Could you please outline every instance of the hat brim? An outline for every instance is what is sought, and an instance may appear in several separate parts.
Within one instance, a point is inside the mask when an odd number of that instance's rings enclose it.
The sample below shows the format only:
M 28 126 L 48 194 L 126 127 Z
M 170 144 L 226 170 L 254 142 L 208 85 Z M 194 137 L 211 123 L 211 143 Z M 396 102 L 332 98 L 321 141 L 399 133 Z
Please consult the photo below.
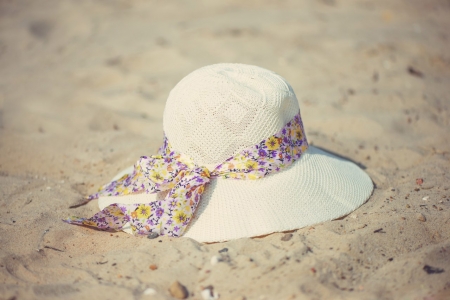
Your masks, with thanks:
M 211 180 L 205 190 L 195 216 L 184 235 L 200 242 L 220 242 L 240 238 L 264 235 L 276 232 L 292 230 L 334 219 L 347 215 L 367 201 L 373 190 L 373 183 L 369 176 L 354 163 L 315 147 L 310 146 L 300 159 L 288 168 L 280 172 L 255 180 L 239 180 L 216 178 Z M 112 197 L 100 197 L 98 203 L 101 210 L 112 203 L 147 203 L 163 198 L 162 193 L 154 194 L 140 194 Z M 131 172 L 132 166 L 119 174 L 114 178 L 118 178 L 125 173 Z M 130 228 L 123 231 L 130 232 Z

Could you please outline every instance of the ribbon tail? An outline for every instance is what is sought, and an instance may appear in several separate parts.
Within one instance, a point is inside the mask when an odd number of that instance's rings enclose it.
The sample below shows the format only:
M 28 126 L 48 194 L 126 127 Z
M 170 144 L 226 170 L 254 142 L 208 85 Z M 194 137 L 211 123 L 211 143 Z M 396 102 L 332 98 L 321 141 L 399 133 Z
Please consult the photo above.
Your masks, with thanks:
M 121 208 L 116 204 L 112 204 L 96 214 L 90 218 L 81 218 L 72 216 L 67 219 L 62 220 L 67 223 L 76 225 L 93 227 L 102 230 L 113 230 L 117 231 L 121 230 L 128 221 L 128 217 L 123 212 Z
M 157 188 L 155 183 L 148 179 L 146 173 L 148 174 L 148 169 L 143 169 L 143 165 L 147 165 L 151 162 L 160 161 L 162 158 L 149 157 L 143 156 L 135 163 L 134 168 L 132 173 L 126 174 L 117 180 L 114 180 L 107 184 L 101 187 L 98 192 L 90 195 L 86 197 L 86 202 L 96 199 L 102 196 L 114 196 L 127 195 L 132 193 L 139 192 L 144 190 L 148 193 L 157 192 L 161 190 Z
M 199 203 L 206 184 L 209 182 L 209 178 L 202 169 L 196 169 L 191 171 L 183 171 L 179 174 L 181 178 L 173 189 L 171 189 L 162 203 L 165 207 L 165 212 L 161 230 L 163 234 L 174 237 L 178 237 L 183 235 L 194 216 L 197 207 Z

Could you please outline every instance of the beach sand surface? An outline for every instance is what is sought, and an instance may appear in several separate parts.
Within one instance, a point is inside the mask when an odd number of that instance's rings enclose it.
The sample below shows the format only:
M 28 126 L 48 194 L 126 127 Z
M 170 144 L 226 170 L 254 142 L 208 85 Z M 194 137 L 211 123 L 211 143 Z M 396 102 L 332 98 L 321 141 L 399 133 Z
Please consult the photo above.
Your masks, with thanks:
M 110 1 L 25 0 L 0 2 L 0 299 L 173 299 L 168 289 L 177 280 L 188 289 L 190 299 L 203 299 L 200 292 L 210 286 L 224 299 L 450 299 L 450 2 L 442 0 L 364 1 L 349 0 L 293 1 Z M 237 62 L 256 65 L 275 71 L 289 81 L 297 94 L 308 139 L 314 145 L 352 160 L 365 169 L 376 185 L 373 195 L 361 208 L 343 218 L 289 232 L 212 244 L 202 244 L 190 239 L 162 237 L 154 240 L 72 226 L 60 220 L 72 215 L 89 216 L 98 211 L 97 200 L 74 209 L 69 209 L 143 155 L 154 154 L 162 142 L 162 113 L 170 89 L 188 73 L 202 66 L 221 62 Z M 224 260 L 212 265 L 213 256 Z

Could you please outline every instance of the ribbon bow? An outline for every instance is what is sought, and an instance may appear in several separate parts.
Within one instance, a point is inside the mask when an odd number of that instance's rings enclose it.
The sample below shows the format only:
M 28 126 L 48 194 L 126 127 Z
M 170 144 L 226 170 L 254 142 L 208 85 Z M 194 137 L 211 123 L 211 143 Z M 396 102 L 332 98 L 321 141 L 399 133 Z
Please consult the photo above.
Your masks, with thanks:
M 135 165 L 133 172 L 100 188 L 99 192 L 87 197 L 87 200 L 97 199 L 101 196 L 117 196 L 143 192 L 150 193 L 167 192 L 165 198 L 150 203 L 134 204 L 114 204 L 110 205 L 90 218 L 82 218 L 72 217 L 63 221 L 73 224 L 90 226 L 105 230 L 121 230 L 126 224 L 130 223 L 133 233 L 143 235 L 155 232 L 160 235 L 181 236 L 192 218 L 199 203 L 206 184 L 215 177 L 238 179 L 258 179 L 272 173 L 281 171 L 298 159 L 308 146 L 299 113 L 276 134 L 240 152 L 219 165 L 210 173 L 206 167 L 198 166 L 188 157 L 173 150 L 166 137 L 162 146 L 159 150 L 159 155 L 149 156 L 142 156 Z

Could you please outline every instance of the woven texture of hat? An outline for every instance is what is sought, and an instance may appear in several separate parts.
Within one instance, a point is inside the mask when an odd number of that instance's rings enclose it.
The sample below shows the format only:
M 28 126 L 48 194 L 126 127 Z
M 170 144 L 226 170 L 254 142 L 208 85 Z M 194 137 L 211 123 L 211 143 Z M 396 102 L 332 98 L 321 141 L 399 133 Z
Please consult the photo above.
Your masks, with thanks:
M 257 180 L 239 180 L 215 178 L 207 186 L 195 215 L 184 236 L 189 237 L 201 242 L 216 242 L 295 229 L 341 217 L 355 210 L 369 198 L 373 189 L 372 181 L 366 173 L 353 163 L 330 154 L 310 145 L 308 150 L 289 168 Z M 298 102 L 290 85 L 281 77 L 272 72 L 258 67 L 236 64 L 219 64 L 198 69 L 180 81 L 171 92 L 166 105 L 164 116 L 164 130 L 174 149 L 193 158 L 197 164 L 204 165 L 212 170 L 215 166 L 246 147 L 256 144 L 281 129 L 298 111 Z M 157 194 L 142 194 L 99 198 L 99 205 L 101 209 L 112 203 L 145 203 L 164 198 L 164 193 Z M 131 171 L 129 168 L 118 175 Z
M 180 152 L 189 156 L 198 164 L 213 168 L 246 147 L 251 146 L 270 136 L 278 131 L 298 113 L 299 108 L 297 100 L 292 89 L 284 79 L 278 75 L 265 69 L 253 66 L 238 64 L 217 64 L 198 69 L 181 80 L 170 93 L 165 107 L 163 124 L 164 130 L 173 148 Z

